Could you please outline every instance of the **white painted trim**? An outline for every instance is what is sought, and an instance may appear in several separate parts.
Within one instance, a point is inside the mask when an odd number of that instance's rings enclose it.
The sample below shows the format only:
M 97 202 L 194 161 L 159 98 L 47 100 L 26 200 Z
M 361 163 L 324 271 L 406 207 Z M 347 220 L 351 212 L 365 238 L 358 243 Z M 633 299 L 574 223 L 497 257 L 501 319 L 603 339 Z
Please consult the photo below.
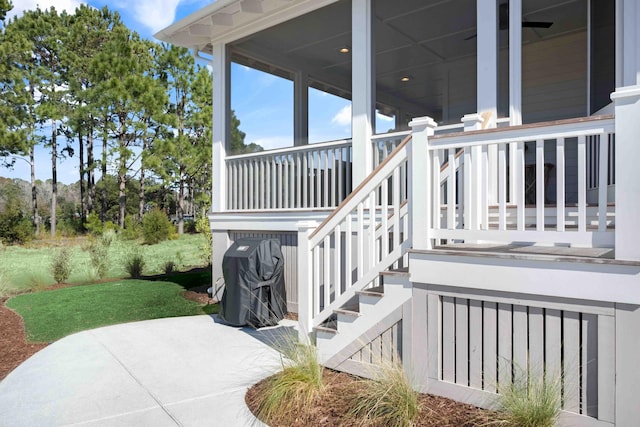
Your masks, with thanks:
M 302 210 L 281 212 L 254 212 L 246 213 L 232 212 L 210 213 L 209 218 L 211 230 L 262 231 L 298 231 L 298 222 L 303 221 L 314 221 L 320 223 L 333 211 L 330 209 L 325 211 L 319 210 Z
M 476 100 L 478 113 L 491 112 L 486 127 L 495 127 L 497 114 L 498 90 L 498 2 L 494 0 L 477 0 L 477 36 L 476 40 L 477 52 L 477 96 Z
M 640 304 L 640 265 L 617 264 L 609 262 L 597 263 L 566 259 L 516 256 L 507 257 L 440 254 L 432 252 L 410 252 L 409 261 L 411 282 L 496 291 L 567 298 L 577 298 L 605 302 L 622 302 L 630 304 Z

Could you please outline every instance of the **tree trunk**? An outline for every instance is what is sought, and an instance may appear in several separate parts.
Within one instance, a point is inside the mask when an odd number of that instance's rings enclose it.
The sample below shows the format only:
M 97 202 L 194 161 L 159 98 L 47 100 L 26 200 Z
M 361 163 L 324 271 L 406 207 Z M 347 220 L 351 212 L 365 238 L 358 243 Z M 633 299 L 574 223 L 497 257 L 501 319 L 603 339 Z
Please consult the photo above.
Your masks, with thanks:
M 94 209 L 95 191 L 95 173 L 94 169 L 93 146 L 93 130 L 94 129 L 90 128 L 87 138 L 87 166 L 88 170 L 87 177 L 87 212 L 92 213 Z
M 81 132 L 78 133 L 79 151 L 79 173 L 80 179 L 79 183 L 80 187 L 80 198 L 81 220 L 82 224 L 84 224 L 86 220 L 86 211 L 85 188 L 85 179 L 84 156 L 84 146 Z
M 144 214 L 145 200 L 145 171 L 144 167 L 141 167 L 140 172 L 140 176 L 139 199 L 139 222 L 141 222 Z
M 179 183 L 178 204 L 177 208 L 178 230 L 178 234 L 181 235 L 184 233 L 184 212 L 185 186 L 183 169 L 184 168 L 180 167 Z
M 51 139 L 52 167 L 52 187 L 51 210 L 50 228 L 51 232 L 51 237 L 55 237 L 56 233 L 57 211 L 56 213 L 57 207 L 57 148 L 56 121 L 52 119 L 52 135 Z
M 124 228 L 126 211 L 126 171 L 121 169 L 118 175 L 119 179 L 119 216 L 118 221 L 120 228 Z
M 102 178 L 101 176 L 102 183 L 102 187 L 101 191 L 102 195 L 101 200 L 101 220 L 104 225 L 106 218 L 107 190 L 106 186 L 107 168 L 107 149 L 108 143 L 106 125 L 105 121 L 105 128 L 103 137 L 103 141 L 102 160 L 101 166 Z
M 29 159 L 31 175 L 31 186 L 32 208 L 33 223 L 35 230 L 35 235 L 38 236 L 40 232 L 40 224 L 38 212 L 37 199 L 37 189 L 35 179 L 35 163 L 34 146 L 31 145 L 29 148 Z

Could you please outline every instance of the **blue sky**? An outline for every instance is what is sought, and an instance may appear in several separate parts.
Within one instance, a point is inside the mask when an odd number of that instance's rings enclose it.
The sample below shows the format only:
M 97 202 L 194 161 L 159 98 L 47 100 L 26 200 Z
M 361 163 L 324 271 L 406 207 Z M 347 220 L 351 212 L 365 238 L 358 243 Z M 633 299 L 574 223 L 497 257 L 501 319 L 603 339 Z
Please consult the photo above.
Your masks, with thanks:
M 247 134 L 244 141 L 257 143 L 267 149 L 293 146 L 293 82 L 236 64 L 232 67 L 232 82 L 231 105 L 241 122 L 240 129 Z M 86 0 L 13 0 L 14 8 L 8 16 L 20 15 L 25 10 L 54 7 L 59 11 L 64 10 L 71 13 L 82 3 L 99 8 L 106 6 L 119 12 L 125 24 L 143 37 L 151 39 L 154 33 L 206 5 L 213 2 L 209 0 Z M 310 88 L 309 97 L 309 138 L 311 143 L 347 138 L 351 137 L 350 110 L 350 101 Z M 59 159 L 58 181 L 68 184 L 78 181 L 78 158 Z M 42 180 L 51 179 L 50 152 L 41 147 L 36 152 L 36 178 Z M 28 162 L 17 160 L 13 169 L 0 168 L 0 176 L 29 179 Z M 393 127 L 391 122 L 378 117 L 379 129 Z

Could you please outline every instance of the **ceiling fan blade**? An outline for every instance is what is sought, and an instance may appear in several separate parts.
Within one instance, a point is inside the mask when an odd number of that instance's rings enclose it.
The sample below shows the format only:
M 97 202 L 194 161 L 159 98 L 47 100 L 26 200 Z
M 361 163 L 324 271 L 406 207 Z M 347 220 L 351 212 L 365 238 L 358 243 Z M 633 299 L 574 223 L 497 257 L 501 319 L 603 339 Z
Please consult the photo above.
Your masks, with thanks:
M 537 21 L 532 21 L 526 22 L 528 21 L 523 21 L 522 23 L 522 27 L 535 28 L 542 28 L 546 29 L 550 28 L 553 24 L 553 22 Z

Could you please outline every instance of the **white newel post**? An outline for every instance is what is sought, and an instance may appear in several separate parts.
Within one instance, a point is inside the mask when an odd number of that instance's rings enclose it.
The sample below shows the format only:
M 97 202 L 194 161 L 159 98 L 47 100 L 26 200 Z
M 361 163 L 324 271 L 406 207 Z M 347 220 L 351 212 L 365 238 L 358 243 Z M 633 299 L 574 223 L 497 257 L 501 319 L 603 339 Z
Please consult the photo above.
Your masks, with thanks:
M 615 103 L 615 131 L 616 145 L 615 168 L 616 233 L 615 238 L 615 258 L 623 260 L 640 260 L 640 175 L 638 171 L 638 165 L 640 165 L 640 85 L 618 88 L 611 96 Z
M 409 231 L 413 249 L 431 249 L 432 245 L 429 230 L 432 224 L 432 203 L 430 179 L 432 178 L 432 168 L 428 148 L 428 138 L 434 135 L 434 130 L 438 124 L 430 117 L 420 117 L 412 120 L 409 124 L 412 130 L 411 148 L 408 157 L 408 189 Z
M 373 157 L 372 138 L 375 114 L 375 74 L 373 28 L 373 7 L 372 0 L 352 0 L 352 129 L 353 153 L 352 180 L 353 188 L 357 187 L 371 172 L 373 168 Z
M 298 231 L 298 245 L 297 249 L 298 253 L 298 263 L 297 267 L 298 273 L 297 281 L 298 297 L 298 307 L 299 341 L 302 343 L 310 343 L 311 341 L 313 314 L 313 293 L 312 262 L 311 249 L 309 243 L 309 237 L 313 231 L 317 228 L 318 223 L 314 221 L 302 221 L 297 223 Z

